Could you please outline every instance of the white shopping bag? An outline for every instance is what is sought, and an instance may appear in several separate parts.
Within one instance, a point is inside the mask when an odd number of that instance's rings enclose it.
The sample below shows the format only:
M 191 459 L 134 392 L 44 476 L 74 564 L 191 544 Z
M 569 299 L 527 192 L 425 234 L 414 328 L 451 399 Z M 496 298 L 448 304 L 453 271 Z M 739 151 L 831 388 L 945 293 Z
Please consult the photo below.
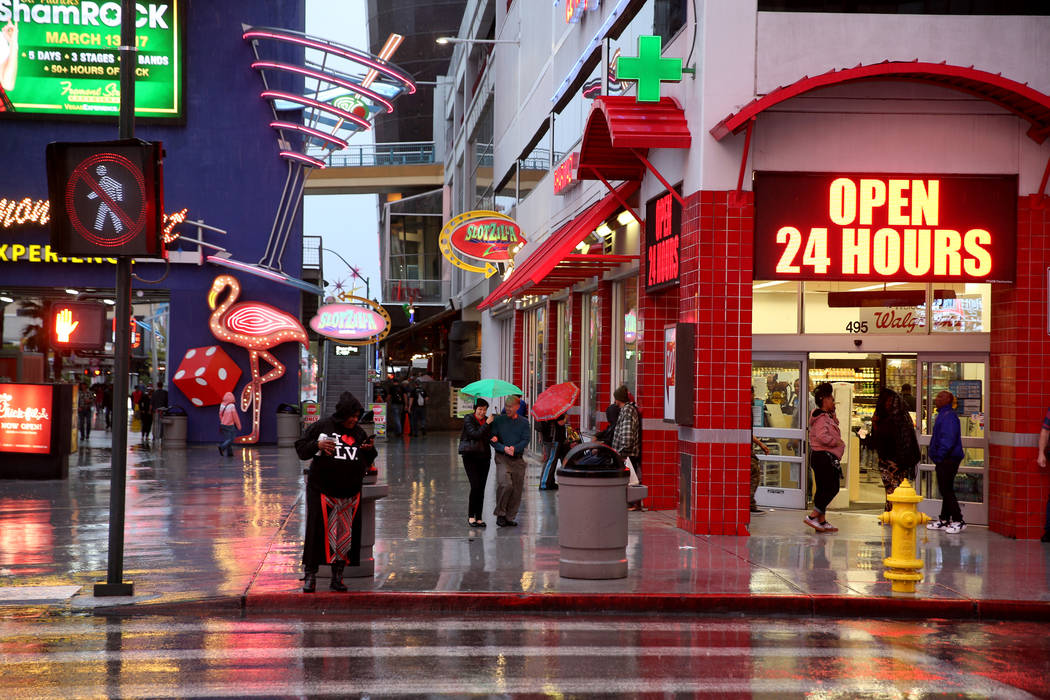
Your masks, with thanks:
M 638 477 L 634 466 L 629 457 L 625 457 L 625 463 L 630 471 L 630 476 L 629 485 L 637 485 L 641 483 Z

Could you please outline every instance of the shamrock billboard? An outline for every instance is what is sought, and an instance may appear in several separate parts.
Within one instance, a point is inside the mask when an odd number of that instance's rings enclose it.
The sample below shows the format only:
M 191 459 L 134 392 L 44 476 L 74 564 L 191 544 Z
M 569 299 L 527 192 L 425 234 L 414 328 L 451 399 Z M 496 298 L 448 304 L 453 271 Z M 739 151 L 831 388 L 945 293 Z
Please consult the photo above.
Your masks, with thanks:
M 119 113 L 120 93 L 119 87 L 121 4 L 113 1 L 0 0 L 0 116 L 59 115 L 77 117 L 112 117 Z M 136 68 L 135 101 L 137 117 L 181 121 L 184 117 L 184 0 L 170 0 L 166 2 L 136 2 Z

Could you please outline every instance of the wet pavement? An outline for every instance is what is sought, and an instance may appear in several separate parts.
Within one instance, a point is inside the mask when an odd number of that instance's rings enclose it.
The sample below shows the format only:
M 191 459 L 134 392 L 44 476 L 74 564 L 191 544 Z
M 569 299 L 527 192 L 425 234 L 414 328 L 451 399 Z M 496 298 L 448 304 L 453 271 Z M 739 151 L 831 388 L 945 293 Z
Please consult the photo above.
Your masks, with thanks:
M 130 618 L 78 615 L 0 619 L 0 691 L 7 698 L 153 697 L 478 696 L 505 697 L 646 695 L 675 693 L 722 698 L 1034 698 L 1050 696 L 1050 643 L 1042 623 L 804 619 L 530 615 L 470 616 L 465 617 L 330 615 L 310 614 L 294 616 L 179 618 L 141 616 Z
M 924 617 L 1050 619 L 1050 544 L 1009 539 L 973 525 L 960 535 L 923 531 L 919 536 L 925 576 L 914 594 L 894 594 L 882 576 L 882 558 L 888 555 L 889 528 L 879 524 L 874 513 L 829 513 L 841 532 L 819 535 L 802 524 L 802 511 L 777 510 L 753 517 L 751 537 L 695 536 L 675 527 L 674 512 L 629 512 L 628 578 L 604 581 L 568 580 L 558 576 L 557 491 L 538 491 L 538 465 L 530 466 L 518 528 L 475 528 L 466 525 L 467 480 L 456 451 L 456 435 L 438 434 L 380 445 L 379 480 L 389 484 L 389 496 L 376 503 L 375 577 L 347 579 L 352 594 L 300 594 L 299 564 L 304 516 L 302 464 L 289 447 L 240 448 L 233 458 L 221 457 L 213 445 L 177 450 L 133 448 L 128 461 L 125 579 L 135 582 L 135 599 L 92 597 L 91 585 L 106 578 L 109 465 L 108 435 L 97 431 L 74 458 L 68 481 L 0 481 L 0 606 L 42 602 L 69 609 L 130 604 L 150 610 L 191 604 L 263 612 L 307 607 L 460 610 L 482 609 L 559 610 L 603 609 L 642 612 L 735 610 L 852 616 L 903 614 Z M 484 512 L 491 512 L 496 484 L 490 472 Z

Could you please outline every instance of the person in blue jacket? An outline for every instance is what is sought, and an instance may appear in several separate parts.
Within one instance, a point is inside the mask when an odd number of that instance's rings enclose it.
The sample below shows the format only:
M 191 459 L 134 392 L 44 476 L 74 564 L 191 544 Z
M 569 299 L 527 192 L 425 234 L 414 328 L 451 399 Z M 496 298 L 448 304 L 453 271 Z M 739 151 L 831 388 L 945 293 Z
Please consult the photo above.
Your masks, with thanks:
M 931 530 L 942 530 L 951 534 L 958 534 L 966 528 L 954 487 L 955 478 L 964 454 L 961 441 L 960 421 L 953 407 L 956 398 L 950 391 L 941 391 L 936 395 L 934 402 L 937 409 L 937 414 L 928 451 L 929 458 L 935 463 L 936 476 L 942 500 L 942 506 L 939 519 L 928 524 L 927 528 Z
M 509 396 L 506 401 L 503 414 L 496 417 L 492 425 L 491 441 L 495 449 L 495 455 L 497 482 L 496 505 L 493 512 L 497 517 L 497 525 L 501 527 L 512 527 L 518 525 L 515 520 L 522 497 L 526 467 L 524 453 L 530 441 L 530 430 L 529 421 L 519 415 L 520 399 L 515 396 Z

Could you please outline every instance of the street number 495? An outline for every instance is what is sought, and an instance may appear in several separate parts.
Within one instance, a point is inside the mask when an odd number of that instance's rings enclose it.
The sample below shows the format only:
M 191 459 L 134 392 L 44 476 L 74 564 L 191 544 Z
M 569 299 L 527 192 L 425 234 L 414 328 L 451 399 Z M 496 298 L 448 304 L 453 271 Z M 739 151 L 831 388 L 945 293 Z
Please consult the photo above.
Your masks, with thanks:
M 862 334 L 868 332 L 868 321 L 851 321 L 846 324 L 846 331 L 855 334 Z

